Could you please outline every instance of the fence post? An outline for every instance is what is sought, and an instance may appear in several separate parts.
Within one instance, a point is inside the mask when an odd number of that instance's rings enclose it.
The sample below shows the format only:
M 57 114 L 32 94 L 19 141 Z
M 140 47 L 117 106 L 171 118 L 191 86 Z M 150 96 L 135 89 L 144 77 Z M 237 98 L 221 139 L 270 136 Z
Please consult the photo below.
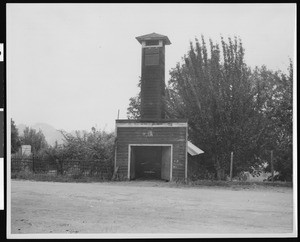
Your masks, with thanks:
M 230 181 L 232 181 L 232 177 L 233 165 L 233 152 L 231 152 L 231 156 L 230 169 Z
M 32 157 L 32 170 L 34 174 L 35 172 L 35 155 L 33 152 Z
M 274 182 L 274 172 L 273 159 L 273 150 L 271 150 L 271 172 L 272 182 Z

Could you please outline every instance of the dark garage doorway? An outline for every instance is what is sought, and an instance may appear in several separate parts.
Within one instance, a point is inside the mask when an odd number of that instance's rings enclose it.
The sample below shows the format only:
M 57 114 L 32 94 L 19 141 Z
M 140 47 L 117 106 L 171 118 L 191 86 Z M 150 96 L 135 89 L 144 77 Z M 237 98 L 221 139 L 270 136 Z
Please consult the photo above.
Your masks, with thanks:
M 171 176 L 170 172 L 171 162 L 171 145 L 166 146 L 154 145 L 150 146 L 144 145 L 131 145 L 130 148 L 130 179 L 139 179 L 152 180 L 156 180 L 160 179 L 169 181 Z

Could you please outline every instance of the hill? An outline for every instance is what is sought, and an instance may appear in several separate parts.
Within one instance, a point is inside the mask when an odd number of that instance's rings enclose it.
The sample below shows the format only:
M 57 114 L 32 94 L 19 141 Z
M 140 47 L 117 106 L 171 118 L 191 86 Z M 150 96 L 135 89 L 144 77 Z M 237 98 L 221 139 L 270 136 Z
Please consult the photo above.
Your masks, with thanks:
M 23 132 L 26 127 L 27 126 L 38 131 L 39 130 L 41 130 L 43 133 L 48 144 L 52 146 L 55 145 L 55 141 L 59 142 L 58 143 L 58 144 L 62 144 L 64 142 L 63 139 L 63 135 L 56 129 L 52 126 L 48 124 L 44 123 L 37 123 L 33 125 L 29 125 L 21 124 L 17 125 L 18 133 L 19 131 L 19 136 L 23 136 Z

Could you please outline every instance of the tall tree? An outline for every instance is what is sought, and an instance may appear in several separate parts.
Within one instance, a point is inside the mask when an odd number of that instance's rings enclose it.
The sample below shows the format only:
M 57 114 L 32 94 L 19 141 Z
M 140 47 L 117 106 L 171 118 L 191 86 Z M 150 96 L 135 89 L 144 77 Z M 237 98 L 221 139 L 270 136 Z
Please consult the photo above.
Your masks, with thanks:
M 128 119 L 136 119 L 140 118 L 141 114 L 141 93 L 139 90 L 139 92 L 135 97 L 131 97 L 129 100 L 129 107 L 127 109 L 127 115 Z M 141 78 L 140 78 L 137 86 L 140 88 L 141 86 Z
M 257 83 L 257 86 L 260 91 L 257 97 L 259 106 L 259 111 L 265 116 L 265 127 L 267 131 L 265 137 L 263 146 L 265 147 L 266 152 L 262 155 L 263 159 L 270 163 L 270 151 L 273 150 L 275 159 L 274 166 L 275 170 L 279 171 L 282 178 L 286 180 L 292 180 L 292 158 L 293 134 L 292 130 L 293 118 L 293 65 L 291 61 L 288 70 L 288 74 L 283 73 L 280 71 L 276 71 L 276 72 L 269 70 L 264 66 L 255 69 L 253 74 Z
M 13 154 L 17 152 L 21 145 L 20 138 L 18 132 L 18 130 L 14 121 L 13 120 L 12 118 L 11 121 L 11 154 Z
M 127 109 L 127 118 L 130 119 L 136 119 L 140 118 L 141 114 L 141 102 L 140 93 L 138 93 L 135 97 L 131 97 L 129 100 L 129 107 Z
M 260 118 L 255 109 L 254 95 L 256 91 L 251 81 L 251 73 L 244 61 L 244 50 L 241 40 L 228 38 L 227 42 L 221 37 L 221 47 L 210 39 L 208 48 L 202 35 L 201 42 L 195 38 L 195 45 L 191 42 L 189 51 L 184 58 L 184 62 L 172 70 L 167 93 L 167 105 L 169 112 L 168 117 L 188 118 L 190 130 L 189 135 L 193 142 L 204 149 L 211 161 L 214 165 L 218 179 L 225 179 L 225 175 L 229 173 L 229 167 L 230 153 L 234 151 L 235 161 L 235 172 L 246 170 L 251 171 L 251 167 L 259 165 L 259 161 L 257 157 L 259 150 L 260 136 L 256 135 L 258 130 L 263 132 L 260 121 Z

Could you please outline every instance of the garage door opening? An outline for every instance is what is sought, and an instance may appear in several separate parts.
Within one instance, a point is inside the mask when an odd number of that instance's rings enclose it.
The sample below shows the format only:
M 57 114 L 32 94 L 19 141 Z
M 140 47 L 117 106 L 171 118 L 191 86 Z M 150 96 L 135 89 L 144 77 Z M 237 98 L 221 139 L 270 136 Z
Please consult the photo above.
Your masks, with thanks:
M 171 145 L 166 146 L 154 145 L 150 146 L 140 145 L 129 145 L 130 157 L 130 161 L 129 172 L 130 180 L 136 179 L 155 180 L 161 179 L 169 181 L 171 176 Z

